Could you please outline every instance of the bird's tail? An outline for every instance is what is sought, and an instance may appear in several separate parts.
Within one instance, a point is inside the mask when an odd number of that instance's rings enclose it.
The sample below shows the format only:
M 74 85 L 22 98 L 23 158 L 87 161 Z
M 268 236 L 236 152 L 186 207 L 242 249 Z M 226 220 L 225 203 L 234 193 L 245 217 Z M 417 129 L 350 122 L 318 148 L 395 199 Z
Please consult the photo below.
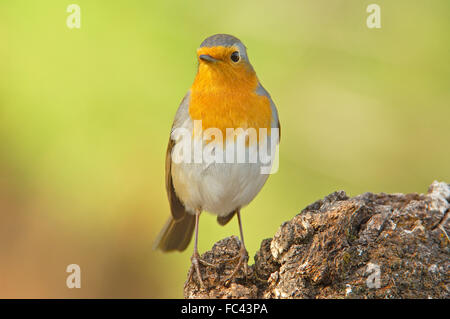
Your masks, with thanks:
M 191 241 L 194 228 L 195 224 L 195 216 L 191 214 L 186 213 L 182 219 L 178 220 L 173 219 L 171 215 L 160 232 L 154 244 L 153 249 L 160 249 L 163 251 L 171 251 L 176 250 L 181 251 L 185 250 Z

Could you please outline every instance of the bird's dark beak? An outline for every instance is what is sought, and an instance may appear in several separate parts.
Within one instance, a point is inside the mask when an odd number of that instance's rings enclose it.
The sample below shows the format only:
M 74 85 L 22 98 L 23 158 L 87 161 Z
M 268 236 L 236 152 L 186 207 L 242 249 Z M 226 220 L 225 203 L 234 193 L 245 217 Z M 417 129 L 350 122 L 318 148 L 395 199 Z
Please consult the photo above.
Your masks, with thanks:
M 203 54 L 199 56 L 200 59 L 207 62 L 213 62 L 211 63 L 217 62 L 217 59 L 216 59 L 209 55 Z

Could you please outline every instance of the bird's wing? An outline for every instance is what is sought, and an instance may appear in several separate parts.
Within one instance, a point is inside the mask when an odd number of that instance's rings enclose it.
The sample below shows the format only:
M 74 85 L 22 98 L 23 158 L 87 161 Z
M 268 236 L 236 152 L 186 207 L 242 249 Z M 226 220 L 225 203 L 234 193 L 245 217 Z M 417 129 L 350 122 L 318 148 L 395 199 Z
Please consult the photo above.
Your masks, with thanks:
M 278 143 L 281 139 L 281 129 L 277 108 L 270 95 L 260 83 L 259 82 L 256 92 L 258 95 L 265 96 L 269 99 L 272 113 L 272 117 L 271 126 L 273 128 L 278 128 L 279 132 L 279 136 Z
M 172 165 L 172 150 L 176 142 L 172 138 L 172 131 L 177 128 L 182 126 L 184 122 L 185 122 L 189 115 L 188 109 L 189 105 L 190 93 L 188 92 L 182 101 L 177 111 L 172 128 L 166 153 L 165 172 L 166 189 L 171 210 L 172 216 L 175 220 L 179 220 L 183 218 L 186 214 L 186 210 L 182 202 L 177 195 L 174 188 L 172 178 L 172 171 L 171 173 Z

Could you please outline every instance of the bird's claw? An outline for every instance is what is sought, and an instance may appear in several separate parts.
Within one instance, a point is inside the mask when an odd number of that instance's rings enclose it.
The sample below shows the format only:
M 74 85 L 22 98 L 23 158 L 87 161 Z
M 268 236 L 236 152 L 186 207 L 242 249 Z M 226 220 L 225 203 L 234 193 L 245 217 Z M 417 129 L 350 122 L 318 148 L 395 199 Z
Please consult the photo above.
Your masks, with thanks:
M 243 266 L 244 268 L 244 276 L 247 277 L 248 271 L 248 254 L 245 248 L 241 248 L 241 249 L 238 255 L 234 257 L 227 260 L 228 261 L 239 259 L 237 264 L 230 276 L 227 277 L 224 281 L 224 285 L 228 285 L 236 275 L 239 269 Z
M 205 266 L 214 268 L 218 268 L 218 266 L 207 262 L 205 260 L 201 259 L 198 253 L 199 252 L 194 252 L 194 253 L 191 258 L 191 261 L 192 265 L 189 273 L 188 280 L 190 281 L 192 278 L 194 271 L 196 272 L 200 285 L 202 289 L 206 289 L 202 279 L 199 264 L 203 264 Z

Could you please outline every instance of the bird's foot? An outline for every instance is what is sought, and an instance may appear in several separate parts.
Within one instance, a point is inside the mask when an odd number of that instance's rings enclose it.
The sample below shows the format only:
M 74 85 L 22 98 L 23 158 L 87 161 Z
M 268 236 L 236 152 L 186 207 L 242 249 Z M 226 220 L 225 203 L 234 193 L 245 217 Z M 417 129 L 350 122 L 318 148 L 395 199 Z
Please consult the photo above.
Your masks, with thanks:
M 206 262 L 205 260 L 201 259 L 199 254 L 198 252 L 194 252 L 191 258 L 191 260 L 192 266 L 191 266 L 188 278 L 189 282 L 191 280 L 194 272 L 195 271 L 197 275 L 201 288 L 205 289 L 205 286 L 202 279 L 200 270 L 199 265 L 200 264 L 204 264 L 202 265 L 209 267 L 216 268 L 219 266 Z
M 238 260 L 240 257 L 241 259 L 241 255 L 240 253 L 238 254 L 237 255 L 230 258 L 224 259 L 223 262 L 228 263 L 234 262 Z
M 233 261 L 237 259 L 238 259 L 238 262 L 236 266 L 230 276 L 227 277 L 224 281 L 225 285 L 229 284 L 236 275 L 239 269 L 243 266 L 244 274 L 245 277 L 247 277 L 248 271 L 248 253 L 244 246 L 241 246 L 241 248 L 239 254 L 234 257 L 227 260 L 225 261 Z

